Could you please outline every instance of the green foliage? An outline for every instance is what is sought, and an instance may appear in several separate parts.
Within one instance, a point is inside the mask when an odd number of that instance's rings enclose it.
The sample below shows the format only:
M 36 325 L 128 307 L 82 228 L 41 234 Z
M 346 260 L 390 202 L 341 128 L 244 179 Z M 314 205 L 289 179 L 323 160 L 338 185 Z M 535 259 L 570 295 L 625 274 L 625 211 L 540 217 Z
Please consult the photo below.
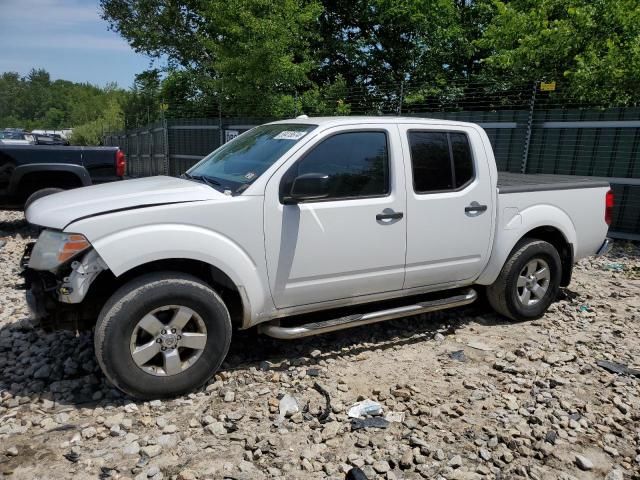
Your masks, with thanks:
M 140 101 L 152 101 L 146 112 L 157 112 L 161 101 L 170 105 L 167 115 L 198 111 L 212 117 L 219 105 L 227 114 L 236 111 L 254 115 L 290 115 L 295 112 L 316 113 L 348 112 L 353 98 L 364 111 L 388 111 L 399 102 L 401 84 L 413 85 L 412 91 L 404 91 L 408 108 L 430 99 L 452 103 L 469 95 L 462 84 L 482 81 L 498 101 L 503 93 L 543 79 L 556 80 L 563 86 L 555 95 L 598 104 L 626 104 L 638 101 L 640 85 L 636 78 L 640 67 L 640 4 L 635 0 L 414 0 L 207 0 L 100 0 L 104 18 L 139 51 L 169 60 L 169 74 L 155 89 L 155 100 L 138 92 Z
M 210 54 L 212 61 L 205 66 L 214 74 L 211 89 L 223 95 L 226 104 L 255 104 L 254 113 L 261 115 L 279 107 L 281 95 L 289 95 L 298 88 L 307 86 L 309 73 L 313 67 L 308 46 L 314 21 L 320 12 L 320 5 L 314 1 L 290 0 L 221 0 L 205 2 L 202 12 L 202 17 L 206 24 L 215 27 L 198 31 L 199 44 Z
M 564 92 L 580 100 L 621 105 L 638 101 L 640 94 L 640 83 L 637 76 L 640 71 L 640 4 L 635 0 L 517 0 L 508 2 L 496 1 L 497 12 L 481 39 L 475 43 L 489 52 L 484 61 L 488 70 L 496 75 L 507 74 L 512 78 L 533 80 L 544 79 L 563 81 Z
M 491 98 L 491 106 L 526 104 L 533 81 L 556 80 L 560 89 L 548 96 L 559 101 L 583 102 L 607 106 L 637 103 L 640 98 L 640 3 L 636 0 L 208 0 L 100 0 L 103 18 L 138 51 L 168 62 L 167 69 L 141 72 L 129 93 L 112 86 L 102 88 L 60 80 L 52 81 L 45 70 L 33 70 L 24 78 L 11 72 L 0 75 L 0 127 L 47 128 L 79 127 L 77 142 L 98 142 L 97 131 L 119 127 L 136 127 L 166 117 L 234 115 L 264 116 L 323 115 L 393 112 L 403 97 L 403 112 L 419 111 L 425 104 L 466 108 L 465 99 Z
M 120 130 L 124 128 L 124 116 L 120 105 L 116 100 L 112 100 L 102 112 L 101 116 L 80 126 L 74 127 L 70 140 L 73 145 L 101 145 L 103 137 L 106 132 Z
M 104 18 L 139 51 L 155 57 L 165 56 L 169 58 L 168 93 L 178 93 L 178 98 L 165 98 L 169 105 L 176 104 L 191 106 L 199 104 L 209 105 L 223 103 L 227 112 L 240 109 L 251 110 L 254 115 L 269 114 L 282 108 L 282 103 L 298 89 L 306 89 L 309 85 L 309 74 L 314 65 L 309 46 L 315 35 L 314 26 L 322 7 L 314 0 L 212 0 L 204 2 L 193 0 L 178 0 L 171 2 L 159 0 L 101 0 Z M 181 73 L 186 71 L 194 82 L 188 100 L 181 90 L 187 83 Z M 176 92 L 170 87 L 179 87 Z
M 115 105 L 123 105 L 128 93 L 111 85 L 103 88 L 61 80 L 51 81 L 49 74 L 44 69 L 33 70 L 25 77 L 13 72 L 0 74 L 0 128 L 51 129 L 72 128 L 95 121 L 101 117 Z
M 468 54 L 462 15 L 475 10 L 475 6 L 458 5 L 450 0 L 357 0 L 352 2 L 342 2 L 324 1 L 324 13 L 319 18 L 320 39 L 316 45 L 319 55 L 318 77 L 326 81 L 335 78 L 338 73 L 350 84 L 371 85 L 378 89 L 405 81 L 419 82 L 432 81 L 437 78 L 456 78 L 462 74 L 466 66 L 465 59 Z

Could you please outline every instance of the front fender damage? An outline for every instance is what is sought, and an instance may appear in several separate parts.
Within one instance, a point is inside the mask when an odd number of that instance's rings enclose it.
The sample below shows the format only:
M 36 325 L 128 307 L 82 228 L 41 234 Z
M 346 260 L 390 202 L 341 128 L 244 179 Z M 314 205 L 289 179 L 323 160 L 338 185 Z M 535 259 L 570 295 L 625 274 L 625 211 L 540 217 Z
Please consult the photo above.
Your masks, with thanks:
M 73 261 L 71 264 L 71 273 L 62 279 L 62 283 L 58 291 L 58 301 L 65 303 L 74 304 L 81 303 L 85 297 L 91 285 L 100 272 L 108 269 L 107 265 L 97 252 L 96 250 L 92 249 L 86 253 L 80 261 Z

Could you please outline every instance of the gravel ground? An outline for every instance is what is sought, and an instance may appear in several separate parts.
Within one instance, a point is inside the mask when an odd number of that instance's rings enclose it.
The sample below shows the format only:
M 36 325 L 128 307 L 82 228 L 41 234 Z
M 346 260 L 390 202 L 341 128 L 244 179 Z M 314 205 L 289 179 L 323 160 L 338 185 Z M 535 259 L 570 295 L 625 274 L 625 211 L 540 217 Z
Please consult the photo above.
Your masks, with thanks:
M 94 360 L 91 334 L 45 333 L 30 323 L 20 284 L 18 261 L 31 232 L 19 213 L 0 212 L 0 236 L 8 242 L 0 250 L 0 478 L 89 478 L 182 479 L 343 478 L 350 467 L 359 466 L 369 478 L 406 479 L 623 479 L 640 478 L 640 377 L 613 374 L 595 363 L 606 359 L 640 369 L 640 249 L 633 244 L 618 245 L 609 256 L 583 261 L 576 267 L 573 282 L 542 320 L 514 324 L 503 320 L 482 306 L 399 320 L 294 342 L 277 341 L 247 332 L 236 333 L 228 360 L 212 382 L 201 391 L 170 401 L 137 402 L 122 396 L 107 383 Z M 366 398 L 380 403 L 386 422 L 379 417 L 364 419 L 377 425 L 362 429 L 346 415 L 352 404 Z M 316 382 L 329 392 L 331 414 L 324 420 L 325 397 L 313 388 Z

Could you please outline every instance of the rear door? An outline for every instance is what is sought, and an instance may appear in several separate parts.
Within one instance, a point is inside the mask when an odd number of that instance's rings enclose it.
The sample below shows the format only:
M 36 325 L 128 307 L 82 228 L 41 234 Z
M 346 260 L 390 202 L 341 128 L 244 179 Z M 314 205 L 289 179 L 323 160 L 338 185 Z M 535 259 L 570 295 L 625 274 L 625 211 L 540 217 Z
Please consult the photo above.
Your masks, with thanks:
M 265 243 L 270 286 L 275 305 L 282 308 L 337 300 L 403 289 L 406 239 L 404 169 L 398 131 L 395 125 L 373 124 L 334 128 L 320 134 L 318 139 L 297 154 L 270 179 L 265 192 Z M 330 176 L 330 198 L 293 205 L 284 205 L 282 199 L 295 177 L 307 173 L 320 173 Z
M 477 277 L 488 260 L 493 220 L 493 193 L 486 156 L 483 150 L 474 151 L 472 145 L 482 146 L 480 135 L 473 129 L 462 127 L 458 128 L 416 125 L 401 125 L 400 130 L 405 157 L 407 192 L 407 250 L 405 288 L 409 288 L 459 282 Z

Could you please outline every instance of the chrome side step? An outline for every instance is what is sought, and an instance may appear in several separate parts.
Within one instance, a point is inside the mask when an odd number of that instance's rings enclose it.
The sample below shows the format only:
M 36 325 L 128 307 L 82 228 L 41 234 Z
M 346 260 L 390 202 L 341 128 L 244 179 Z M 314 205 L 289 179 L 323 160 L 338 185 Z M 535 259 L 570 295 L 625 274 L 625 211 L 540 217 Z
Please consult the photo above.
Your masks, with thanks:
M 470 289 L 463 293 L 447 298 L 424 302 L 363 314 L 356 314 L 324 321 L 305 324 L 300 326 L 284 327 L 279 325 L 279 321 L 272 323 L 266 323 L 258 326 L 259 332 L 278 339 L 296 339 L 364 325 L 398 318 L 467 305 L 477 300 L 476 290 Z

